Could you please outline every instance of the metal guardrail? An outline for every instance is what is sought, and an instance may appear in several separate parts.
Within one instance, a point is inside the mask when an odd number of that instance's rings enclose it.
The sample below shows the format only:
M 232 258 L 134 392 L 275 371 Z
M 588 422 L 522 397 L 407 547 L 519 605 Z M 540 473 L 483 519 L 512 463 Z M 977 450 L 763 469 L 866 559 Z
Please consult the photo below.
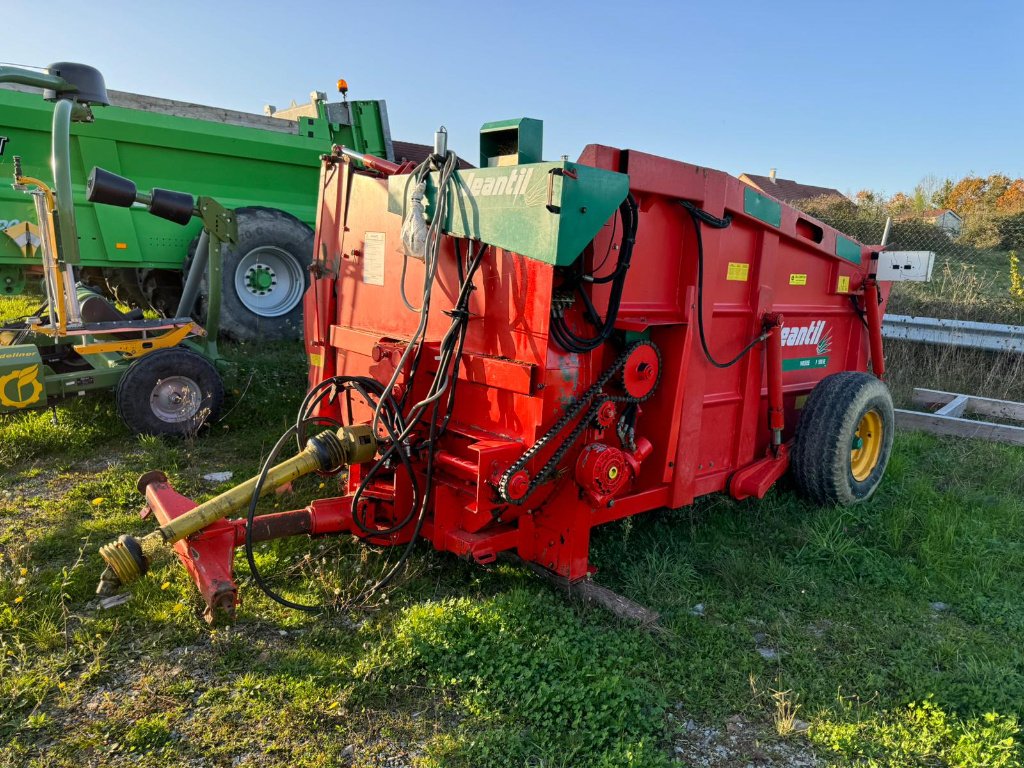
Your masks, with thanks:
M 886 314 L 883 320 L 882 333 L 885 338 L 994 351 L 1024 353 L 1024 326 L 1016 326 L 968 321 Z

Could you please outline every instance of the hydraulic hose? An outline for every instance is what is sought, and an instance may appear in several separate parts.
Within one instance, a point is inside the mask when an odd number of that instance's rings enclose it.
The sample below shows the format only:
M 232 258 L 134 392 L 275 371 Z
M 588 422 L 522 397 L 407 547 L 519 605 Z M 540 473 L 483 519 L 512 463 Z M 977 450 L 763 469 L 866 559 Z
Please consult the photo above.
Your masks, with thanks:
M 752 340 L 731 359 L 726 362 L 720 362 L 712 355 L 706 337 L 704 317 L 704 254 L 702 232 L 702 222 L 719 229 L 724 229 L 731 225 L 731 216 L 727 214 L 724 218 L 718 218 L 687 201 L 678 201 L 688 212 L 694 225 L 697 249 L 698 278 L 697 283 L 697 322 L 699 339 L 705 357 L 712 366 L 723 370 L 736 364 L 752 349 L 768 337 L 770 332 L 766 331 Z
M 552 338 L 567 352 L 584 353 L 598 348 L 612 336 L 620 305 L 626 277 L 629 270 L 639 221 L 637 201 L 630 193 L 619 207 L 619 215 L 623 223 L 623 234 L 616 269 L 605 277 L 588 279 L 580 273 L 569 284 L 579 295 L 585 306 L 584 317 L 597 327 L 597 332 L 591 337 L 580 336 L 569 327 L 562 308 L 553 303 L 550 330 Z M 584 282 L 599 283 L 611 283 L 606 315 L 602 321 L 583 285 Z

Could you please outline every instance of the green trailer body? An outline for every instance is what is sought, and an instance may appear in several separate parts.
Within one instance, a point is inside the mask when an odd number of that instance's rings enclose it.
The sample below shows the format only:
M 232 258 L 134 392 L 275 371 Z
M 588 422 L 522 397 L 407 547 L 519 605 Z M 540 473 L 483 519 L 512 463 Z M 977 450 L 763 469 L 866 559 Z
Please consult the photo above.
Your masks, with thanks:
M 70 160 L 79 242 L 79 275 L 137 304 L 173 309 L 190 249 L 202 226 L 197 220 L 185 228 L 146 214 L 145 210 L 93 205 L 85 201 L 85 183 L 94 165 L 133 179 L 142 187 L 195 190 L 238 210 L 256 206 L 278 211 L 310 228 L 304 247 L 312 243 L 311 228 L 315 222 L 320 157 L 335 143 L 389 159 L 394 157 L 384 101 L 327 102 L 319 93 L 307 105 L 282 111 L 285 118 L 244 113 L 113 91 L 110 106 L 94 108 L 94 122 L 72 123 Z M 27 245 L 23 222 L 35 222 L 30 198 L 10 187 L 13 156 L 21 156 L 26 174 L 50 180 L 52 106 L 36 90 L 18 86 L 0 87 L 0 233 L 0 277 L 0 294 L 22 292 L 29 272 L 38 267 L 38 258 Z M 225 330 L 237 337 L 255 337 L 230 326 L 244 324 L 246 307 L 260 316 L 259 304 L 288 277 L 281 263 L 289 247 L 279 242 L 249 256 L 236 254 L 237 275 L 227 261 L 223 288 L 230 302 L 233 290 L 244 299 L 240 314 L 225 317 Z M 268 320 L 300 312 L 301 284 L 261 317 Z M 291 281 L 303 281 L 311 252 L 291 268 Z M 164 290 L 160 307 L 153 293 Z M 265 214 L 256 226 L 267 227 Z

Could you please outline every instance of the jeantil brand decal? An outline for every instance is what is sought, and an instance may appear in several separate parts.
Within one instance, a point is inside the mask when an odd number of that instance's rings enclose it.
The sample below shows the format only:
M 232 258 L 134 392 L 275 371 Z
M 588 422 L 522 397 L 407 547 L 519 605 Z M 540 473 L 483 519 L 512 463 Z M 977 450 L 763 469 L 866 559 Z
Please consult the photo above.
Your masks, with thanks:
M 832 342 L 831 329 L 828 329 L 826 321 L 818 320 L 802 326 L 783 327 L 781 334 L 781 346 L 786 347 L 799 347 L 814 346 L 815 354 L 811 356 L 796 358 L 787 358 L 783 360 L 783 371 L 789 371 L 820 368 L 824 368 L 828 366 Z
M 477 197 L 502 196 L 508 196 L 515 197 L 525 192 L 529 184 L 533 171 L 532 167 L 524 170 L 514 169 L 506 176 L 489 176 L 483 179 L 480 175 L 469 172 L 462 172 L 463 179 L 468 185 L 470 194 Z

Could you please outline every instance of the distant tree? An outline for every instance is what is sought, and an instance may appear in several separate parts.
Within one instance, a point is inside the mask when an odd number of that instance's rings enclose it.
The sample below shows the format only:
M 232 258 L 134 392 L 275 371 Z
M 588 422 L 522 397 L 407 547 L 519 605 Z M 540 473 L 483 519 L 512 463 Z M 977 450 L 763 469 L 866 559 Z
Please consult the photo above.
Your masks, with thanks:
M 914 206 L 916 212 L 923 212 L 933 206 L 933 199 L 936 194 L 942 187 L 943 182 L 935 174 L 929 174 L 922 178 L 920 182 L 915 186 L 913 194 Z
M 902 192 L 898 192 L 889 199 L 887 207 L 887 212 L 895 218 L 904 218 L 915 211 L 914 200 Z
M 1013 181 L 999 197 L 995 200 L 995 208 L 997 212 L 1005 214 L 1011 214 L 1024 212 L 1024 179 L 1018 178 Z
M 868 190 L 862 190 L 855 195 L 856 205 L 847 198 L 834 196 L 824 196 L 796 202 L 795 206 L 801 210 L 861 242 L 870 243 L 877 243 L 883 231 L 886 214 L 881 203 L 881 196 Z
M 930 197 L 930 204 L 936 208 L 944 208 L 948 207 L 946 200 L 951 196 L 954 186 L 954 182 L 947 177 Z
M 997 229 L 999 240 L 998 247 L 1002 249 L 1011 250 L 1024 250 L 1024 212 L 1022 212 L 998 218 Z
M 963 216 L 973 212 L 983 198 L 985 190 L 985 180 L 976 176 L 967 176 L 955 183 L 941 201 L 939 207 L 951 209 Z

